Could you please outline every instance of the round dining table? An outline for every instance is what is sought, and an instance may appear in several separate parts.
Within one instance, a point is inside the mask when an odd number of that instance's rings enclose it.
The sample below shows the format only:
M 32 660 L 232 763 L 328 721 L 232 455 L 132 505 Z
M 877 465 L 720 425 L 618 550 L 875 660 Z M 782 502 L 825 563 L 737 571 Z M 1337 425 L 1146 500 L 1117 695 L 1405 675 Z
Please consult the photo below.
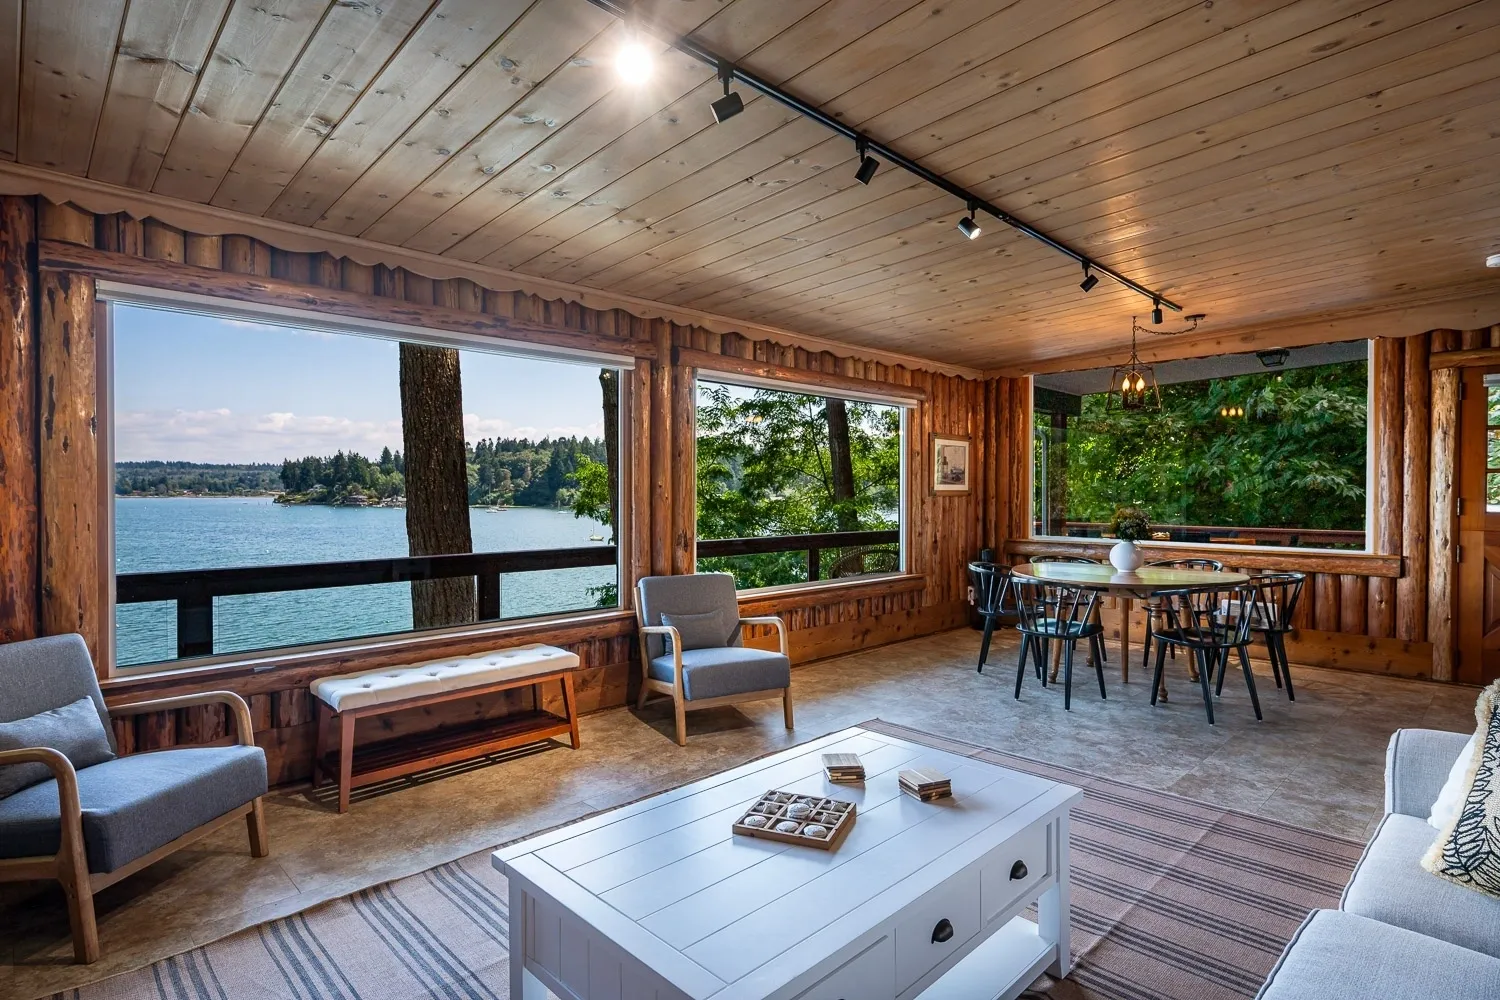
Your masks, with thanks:
M 1131 572 L 1121 572 L 1109 564 L 1062 562 L 1040 562 L 1014 566 L 1011 573 L 1012 579 L 1078 587 L 1118 599 L 1120 603 L 1120 622 L 1119 643 L 1123 683 L 1128 683 L 1130 635 L 1130 616 L 1135 600 L 1154 607 L 1163 593 L 1193 590 L 1209 591 L 1230 589 L 1248 583 L 1250 576 L 1236 572 L 1147 566 Z M 1166 698 L 1164 678 L 1158 697 Z

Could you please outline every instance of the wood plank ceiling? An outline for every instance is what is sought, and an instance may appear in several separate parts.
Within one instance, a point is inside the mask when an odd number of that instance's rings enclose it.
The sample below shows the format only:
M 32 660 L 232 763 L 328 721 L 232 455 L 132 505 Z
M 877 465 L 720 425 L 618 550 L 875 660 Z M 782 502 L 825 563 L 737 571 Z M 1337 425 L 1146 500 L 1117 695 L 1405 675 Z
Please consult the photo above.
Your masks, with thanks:
M 978 368 L 1100 349 L 1127 341 L 1130 318 L 1150 305 L 1107 281 L 1085 296 L 1076 264 L 991 222 L 973 243 L 954 230 L 963 206 L 887 165 L 868 187 L 855 183 L 851 143 L 747 91 L 744 114 L 715 126 L 708 104 L 720 91 L 710 69 L 670 52 L 644 87 L 621 84 L 611 65 L 623 28 L 582 0 L 0 0 L 0 157 L 171 197 Z M 1416 302 L 1500 285 L 1482 258 L 1500 249 L 1500 0 L 651 0 L 637 7 L 650 20 L 696 38 L 1046 231 L 1208 316 L 1207 331 L 1379 302 Z

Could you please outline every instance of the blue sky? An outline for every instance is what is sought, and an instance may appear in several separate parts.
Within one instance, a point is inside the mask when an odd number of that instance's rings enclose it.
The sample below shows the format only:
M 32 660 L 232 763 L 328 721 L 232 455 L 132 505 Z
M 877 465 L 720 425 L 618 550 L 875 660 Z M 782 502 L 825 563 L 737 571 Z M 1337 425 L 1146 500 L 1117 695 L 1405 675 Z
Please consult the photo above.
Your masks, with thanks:
M 374 458 L 386 444 L 397 450 L 401 444 L 397 344 L 389 340 L 295 329 L 116 304 L 113 308 L 115 458 L 121 461 L 161 459 L 206 462 L 280 462 L 283 458 L 355 450 Z M 464 350 L 461 361 L 466 437 L 589 435 L 602 434 L 598 367 L 528 359 Z

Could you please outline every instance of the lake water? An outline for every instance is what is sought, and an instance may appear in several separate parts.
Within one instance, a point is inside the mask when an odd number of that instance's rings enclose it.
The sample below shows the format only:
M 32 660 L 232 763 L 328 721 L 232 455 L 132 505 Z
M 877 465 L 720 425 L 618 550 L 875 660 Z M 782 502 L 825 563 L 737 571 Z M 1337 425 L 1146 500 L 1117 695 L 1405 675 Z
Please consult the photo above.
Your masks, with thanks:
M 249 566 L 407 556 L 404 509 L 396 508 L 348 508 L 277 505 L 269 498 L 119 498 L 115 500 L 116 567 L 118 573 Z M 410 584 L 400 583 L 215 598 L 214 607 L 214 653 L 227 653 L 411 630 Z M 472 508 L 470 518 L 475 552 L 593 546 L 590 535 L 610 536 L 607 527 L 591 519 L 574 517 L 570 511 L 515 507 L 498 512 Z M 503 575 L 501 587 L 501 617 L 514 618 L 595 607 L 596 598 L 588 589 L 617 582 L 615 567 L 584 567 Z M 117 662 L 122 665 L 170 660 L 176 656 L 175 604 L 163 602 L 118 606 L 116 615 Z

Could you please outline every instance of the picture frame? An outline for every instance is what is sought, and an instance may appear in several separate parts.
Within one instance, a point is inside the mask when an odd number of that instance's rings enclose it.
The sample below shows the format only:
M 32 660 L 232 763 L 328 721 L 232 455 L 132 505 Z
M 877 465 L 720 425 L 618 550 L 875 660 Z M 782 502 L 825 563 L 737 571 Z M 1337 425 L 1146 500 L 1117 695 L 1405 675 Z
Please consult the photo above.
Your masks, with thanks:
M 928 477 L 931 495 L 944 495 L 967 494 L 971 492 L 972 469 L 971 464 L 971 442 L 969 438 L 944 435 L 933 433 L 930 438 L 931 469 Z

